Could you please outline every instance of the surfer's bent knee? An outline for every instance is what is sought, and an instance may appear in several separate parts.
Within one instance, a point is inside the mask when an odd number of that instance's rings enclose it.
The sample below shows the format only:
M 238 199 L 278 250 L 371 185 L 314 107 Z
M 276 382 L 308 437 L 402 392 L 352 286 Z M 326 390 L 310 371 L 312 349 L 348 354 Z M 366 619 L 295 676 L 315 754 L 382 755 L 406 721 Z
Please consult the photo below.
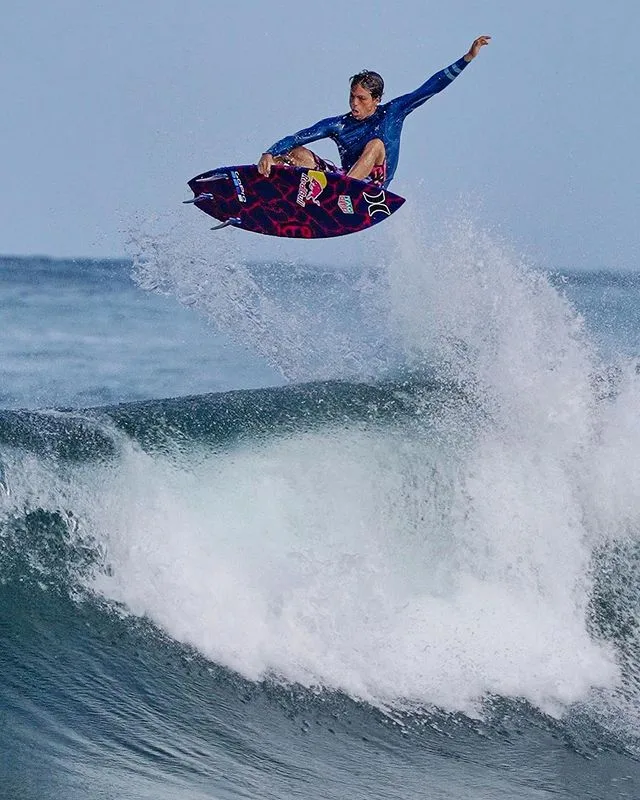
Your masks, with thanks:
M 283 163 L 292 166 L 313 167 L 315 164 L 314 154 L 307 148 L 303 146 L 298 146 L 293 148 L 284 155 L 277 157 L 276 161 L 279 163 Z

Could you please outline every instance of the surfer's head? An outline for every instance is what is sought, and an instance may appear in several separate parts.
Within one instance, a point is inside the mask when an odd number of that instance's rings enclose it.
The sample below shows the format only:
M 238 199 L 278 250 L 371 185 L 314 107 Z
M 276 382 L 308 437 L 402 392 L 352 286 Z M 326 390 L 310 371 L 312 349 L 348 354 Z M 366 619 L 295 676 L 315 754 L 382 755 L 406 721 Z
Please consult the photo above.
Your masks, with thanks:
M 350 78 L 350 85 L 352 90 L 357 84 L 370 93 L 373 99 L 380 100 L 383 94 L 384 88 L 384 81 L 381 75 L 375 71 L 363 70 Z
M 350 104 L 352 115 L 357 119 L 363 119 L 374 113 L 379 103 L 383 93 L 384 87 L 384 82 L 381 76 L 376 72 L 364 70 L 350 78 Z

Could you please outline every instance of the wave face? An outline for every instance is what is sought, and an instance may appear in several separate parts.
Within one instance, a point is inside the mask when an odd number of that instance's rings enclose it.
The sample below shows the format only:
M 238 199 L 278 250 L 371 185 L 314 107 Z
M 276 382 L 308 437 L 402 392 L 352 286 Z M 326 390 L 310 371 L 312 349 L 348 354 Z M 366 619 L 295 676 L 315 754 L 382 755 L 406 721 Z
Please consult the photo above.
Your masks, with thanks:
M 348 280 L 348 298 L 367 298 L 352 336 L 345 315 L 345 295 L 325 309 L 325 319 L 340 320 L 309 357 L 309 342 L 321 327 L 319 315 L 301 339 L 290 321 L 291 284 L 276 291 L 271 276 L 221 258 L 204 286 L 200 258 L 164 251 L 161 260 L 144 248 L 134 257 L 137 279 L 194 305 L 286 374 L 288 385 L 101 406 L 81 411 L 0 411 L 1 496 L 0 551 L 2 713 L 11 724 L 0 730 L 0 766 L 14 797 L 237 797 L 412 797 L 424 795 L 426 774 L 433 797 L 627 797 L 639 794 L 639 570 L 637 473 L 639 469 L 638 375 L 627 354 L 605 360 L 588 323 L 553 280 L 530 269 L 501 244 L 469 225 L 459 225 L 436 244 L 405 235 L 374 280 Z M 375 308 L 375 338 L 362 332 Z

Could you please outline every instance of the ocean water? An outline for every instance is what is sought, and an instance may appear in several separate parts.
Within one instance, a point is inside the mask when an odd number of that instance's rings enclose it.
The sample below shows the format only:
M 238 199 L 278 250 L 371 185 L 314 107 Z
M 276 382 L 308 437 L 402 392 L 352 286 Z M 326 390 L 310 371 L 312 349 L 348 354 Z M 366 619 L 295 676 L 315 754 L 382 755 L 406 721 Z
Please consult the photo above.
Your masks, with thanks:
M 240 233 L 134 232 L 126 261 L 0 258 L 0 797 L 20 800 L 262 798 L 609 799 L 640 797 L 640 279 L 637 273 L 536 268 L 499 237 L 466 219 L 427 232 L 404 217 L 375 248 L 342 263 L 309 264 L 296 257 L 259 258 Z

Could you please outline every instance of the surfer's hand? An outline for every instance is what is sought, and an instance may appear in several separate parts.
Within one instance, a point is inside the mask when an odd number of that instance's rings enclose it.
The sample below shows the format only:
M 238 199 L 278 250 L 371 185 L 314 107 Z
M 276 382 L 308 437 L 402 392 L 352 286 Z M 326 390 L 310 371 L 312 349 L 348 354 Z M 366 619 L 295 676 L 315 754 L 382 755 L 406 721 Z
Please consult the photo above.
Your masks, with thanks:
M 472 60 L 477 56 L 479 52 L 482 47 L 488 45 L 492 37 L 488 35 L 484 35 L 475 39 L 470 48 L 467 54 L 465 54 L 464 58 L 468 63 Z
M 257 165 L 259 173 L 265 177 L 269 177 L 271 168 L 275 162 L 274 157 L 269 153 L 263 153 Z

